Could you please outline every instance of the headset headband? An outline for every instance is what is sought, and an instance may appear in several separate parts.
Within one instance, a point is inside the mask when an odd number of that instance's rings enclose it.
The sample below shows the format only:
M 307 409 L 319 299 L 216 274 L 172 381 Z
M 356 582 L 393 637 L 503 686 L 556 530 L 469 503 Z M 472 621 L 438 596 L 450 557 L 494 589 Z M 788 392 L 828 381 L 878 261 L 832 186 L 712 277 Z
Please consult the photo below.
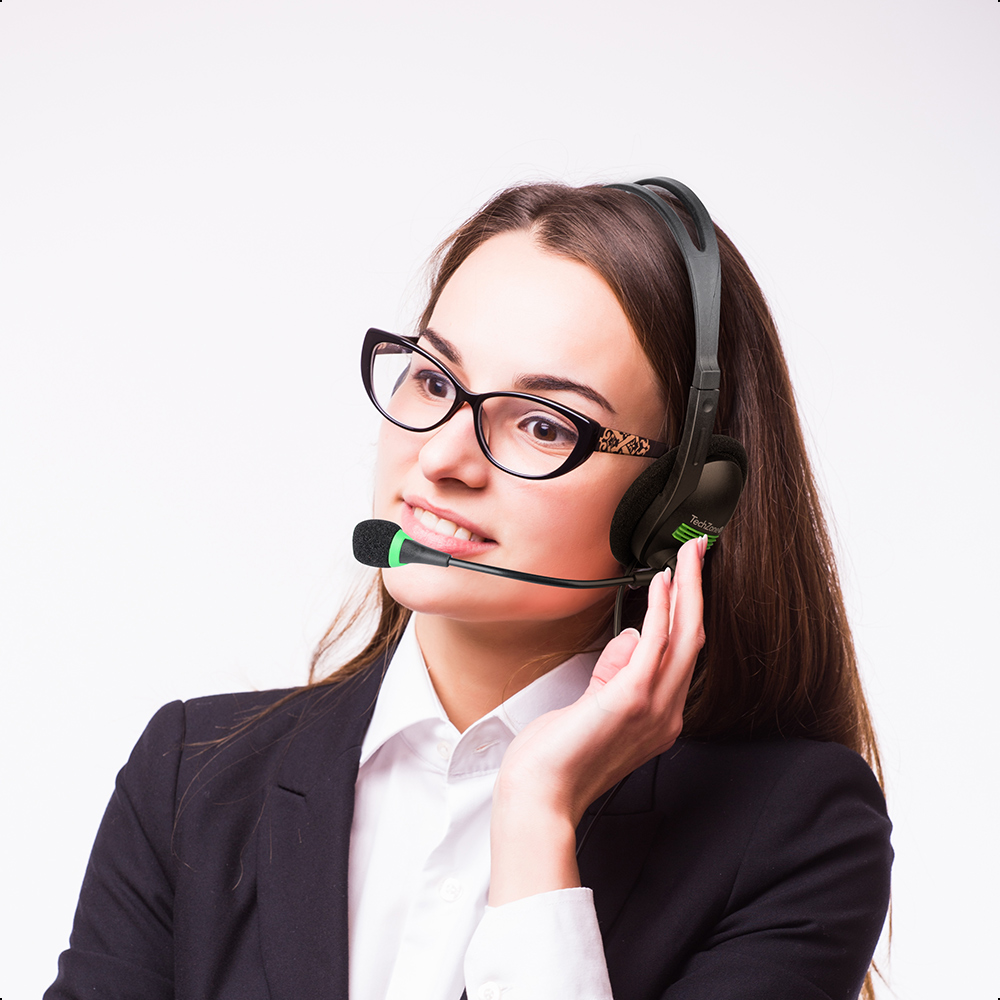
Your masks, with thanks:
M 656 210 L 668 225 L 681 251 L 689 278 L 694 310 L 695 332 L 695 363 L 692 386 L 701 389 L 717 389 L 719 385 L 719 369 L 717 360 L 720 308 L 721 273 L 718 246 L 714 227 L 705 206 L 687 186 L 671 178 L 659 177 L 640 180 L 633 184 L 612 184 L 607 186 L 637 195 Z M 668 190 L 680 200 L 692 219 L 700 246 L 694 245 L 683 222 L 670 204 L 647 189 L 644 185 L 659 187 Z
M 695 361 L 685 420 L 673 468 L 659 496 L 662 502 L 652 506 L 640 520 L 636 528 L 637 541 L 643 554 L 667 515 L 695 490 L 699 482 L 711 439 L 719 397 L 720 373 L 717 358 L 720 317 L 721 271 L 717 240 L 711 219 L 703 204 L 687 186 L 671 178 L 657 177 L 642 180 L 634 184 L 612 184 L 606 186 L 636 195 L 656 210 L 669 227 L 683 256 L 691 288 L 695 328 Z M 664 200 L 649 190 L 647 186 L 663 188 L 677 197 L 693 221 L 699 244 L 695 245 L 676 211 Z

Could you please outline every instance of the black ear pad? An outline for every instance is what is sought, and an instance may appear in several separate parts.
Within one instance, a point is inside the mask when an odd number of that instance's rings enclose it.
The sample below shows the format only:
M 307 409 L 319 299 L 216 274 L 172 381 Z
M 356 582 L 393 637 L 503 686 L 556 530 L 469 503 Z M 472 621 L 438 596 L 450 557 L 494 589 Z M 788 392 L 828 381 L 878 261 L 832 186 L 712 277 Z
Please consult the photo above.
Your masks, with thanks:
M 674 448 L 656 460 L 630 486 L 617 506 L 610 528 L 610 544 L 613 555 L 626 567 L 636 561 L 631 549 L 632 537 L 638 522 L 663 488 L 675 463 L 678 449 Z
M 734 438 L 714 434 L 710 441 L 702 479 L 695 491 L 678 506 L 678 517 L 669 521 L 667 538 L 684 521 L 686 508 L 694 502 L 693 513 L 701 519 L 699 523 L 709 523 L 721 529 L 731 516 L 746 478 L 748 465 L 745 449 Z M 668 478 L 675 463 L 677 452 L 676 447 L 659 458 L 635 480 L 623 496 L 613 517 L 610 532 L 611 553 L 626 566 L 632 565 L 638 557 L 631 547 L 636 528 L 647 511 L 656 501 Z M 678 549 L 683 542 L 664 540 L 664 544 Z M 696 533 L 717 533 L 707 529 Z M 712 463 L 726 463 L 721 466 Z

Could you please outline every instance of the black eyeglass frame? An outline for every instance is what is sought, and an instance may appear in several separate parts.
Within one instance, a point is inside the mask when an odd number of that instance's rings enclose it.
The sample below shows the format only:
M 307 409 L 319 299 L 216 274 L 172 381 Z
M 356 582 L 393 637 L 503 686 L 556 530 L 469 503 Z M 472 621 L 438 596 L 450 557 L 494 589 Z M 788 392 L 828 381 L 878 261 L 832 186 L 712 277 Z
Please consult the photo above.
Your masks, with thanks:
M 522 478 L 536 480 L 552 479 L 565 474 L 582 464 L 591 454 L 598 452 L 656 459 L 669 451 L 669 446 L 662 442 L 602 426 L 596 421 L 558 402 L 536 395 L 513 391 L 496 391 L 478 394 L 468 391 L 442 361 L 417 345 L 418 337 L 397 335 L 371 327 L 365 334 L 361 356 L 361 373 L 365 390 L 378 411 L 395 425 L 416 433 L 424 433 L 442 426 L 467 402 L 471 407 L 477 440 L 483 453 L 492 464 L 506 473 Z M 545 475 L 530 475 L 514 471 L 501 464 L 490 452 L 481 424 L 481 407 L 486 400 L 495 397 L 508 397 L 532 401 L 558 412 L 574 424 L 579 434 L 578 441 L 561 466 Z M 416 429 L 395 419 L 379 405 L 372 382 L 372 371 L 376 346 L 382 343 L 396 344 L 427 359 L 452 381 L 456 389 L 455 399 L 445 416 L 429 427 Z

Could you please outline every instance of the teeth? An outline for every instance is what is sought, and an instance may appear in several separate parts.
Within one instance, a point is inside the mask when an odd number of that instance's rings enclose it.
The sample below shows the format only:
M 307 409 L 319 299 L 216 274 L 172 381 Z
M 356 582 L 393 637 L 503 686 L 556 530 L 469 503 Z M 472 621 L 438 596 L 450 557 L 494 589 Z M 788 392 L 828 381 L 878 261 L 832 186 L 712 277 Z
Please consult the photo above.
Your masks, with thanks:
M 484 541 L 483 537 L 476 534 L 463 527 L 461 527 L 449 520 L 441 518 L 429 511 L 418 507 L 414 507 L 415 518 L 428 529 L 443 535 L 476 542 Z

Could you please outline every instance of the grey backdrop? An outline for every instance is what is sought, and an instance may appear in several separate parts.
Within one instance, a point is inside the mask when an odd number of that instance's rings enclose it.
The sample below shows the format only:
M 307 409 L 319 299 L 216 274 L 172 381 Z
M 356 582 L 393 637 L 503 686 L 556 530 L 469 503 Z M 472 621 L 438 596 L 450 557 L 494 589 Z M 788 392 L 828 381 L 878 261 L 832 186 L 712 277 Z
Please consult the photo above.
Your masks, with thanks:
M 441 236 L 499 187 L 525 179 L 614 180 L 665 172 L 689 182 L 746 254 L 776 309 L 815 462 L 829 503 L 865 676 L 883 742 L 897 853 L 890 984 L 903 999 L 994 995 L 996 930 L 996 646 L 986 640 L 996 595 L 995 474 L 996 362 L 998 9 L 991 0 L 849 0 L 823 5 L 783 0 L 635 3 L 628 18 L 593 0 L 348 5 L 306 0 L 182 0 L 167 4 L 118 0 L 6 0 L 0 7 L 0 468 L 0 591 L 4 735 L 0 995 L 11 1000 L 39 995 L 65 942 L 89 846 L 118 768 L 153 710 L 172 698 L 301 682 L 309 652 L 353 575 L 349 531 L 367 512 L 375 421 L 356 378 L 358 337 L 368 325 L 406 329 L 420 304 L 422 262 Z

